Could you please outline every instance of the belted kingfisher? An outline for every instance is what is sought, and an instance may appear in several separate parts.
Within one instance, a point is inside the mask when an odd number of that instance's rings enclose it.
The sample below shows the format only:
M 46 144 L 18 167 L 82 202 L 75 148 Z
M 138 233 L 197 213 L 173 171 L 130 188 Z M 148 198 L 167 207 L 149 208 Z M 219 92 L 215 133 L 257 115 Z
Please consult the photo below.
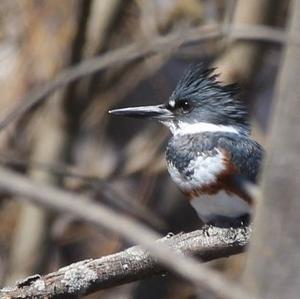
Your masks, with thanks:
M 130 117 L 155 119 L 168 127 L 173 135 L 169 140 L 166 151 L 167 168 L 171 177 L 181 191 L 187 195 L 192 205 L 204 223 L 222 226 L 225 222 L 231 226 L 238 219 L 244 221 L 249 218 L 252 205 L 252 199 L 243 187 L 243 182 L 256 183 L 263 155 L 263 149 L 250 135 L 250 126 L 248 120 L 248 114 L 244 105 L 239 99 L 239 87 L 235 84 L 225 85 L 218 81 L 215 69 L 209 69 L 200 64 L 190 67 L 179 82 L 167 102 L 161 105 L 136 107 L 110 110 L 111 114 Z

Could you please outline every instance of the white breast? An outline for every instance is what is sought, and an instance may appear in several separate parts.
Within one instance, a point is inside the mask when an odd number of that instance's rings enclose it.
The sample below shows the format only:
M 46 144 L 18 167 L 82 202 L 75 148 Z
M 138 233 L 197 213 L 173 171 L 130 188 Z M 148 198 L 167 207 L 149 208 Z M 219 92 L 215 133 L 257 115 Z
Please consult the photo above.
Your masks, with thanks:
M 251 213 L 251 209 L 249 205 L 243 200 L 236 195 L 232 194 L 229 194 L 224 191 L 220 191 L 220 192 L 214 195 L 202 195 L 191 200 L 192 205 L 201 219 L 205 222 L 209 222 L 214 219 L 218 216 L 222 216 L 232 218 L 238 217 L 247 214 Z
M 224 157 L 223 153 L 221 151 L 217 151 L 217 152 L 210 156 L 209 153 L 204 154 L 199 152 L 199 154 L 195 159 L 191 161 L 185 170 L 185 174 L 188 171 L 192 171 L 192 175 L 187 177 L 180 173 L 176 167 L 170 162 L 168 164 L 168 170 L 173 181 L 184 191 L 189 191 L 200 188 L 204 186 L 209 185 L 216 182 L 217 177 L 221 172 L 225 170 Z

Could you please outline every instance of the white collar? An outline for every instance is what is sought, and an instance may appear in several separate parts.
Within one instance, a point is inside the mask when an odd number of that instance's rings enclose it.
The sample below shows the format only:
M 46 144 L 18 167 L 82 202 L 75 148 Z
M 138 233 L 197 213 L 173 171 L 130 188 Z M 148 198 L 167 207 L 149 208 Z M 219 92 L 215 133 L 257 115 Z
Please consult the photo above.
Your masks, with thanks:
M 235 127 L 228 125 L 218 125 L 204 122 L 192 123 L 179 122 L 175 124 L 173 121 L 162 121 L 162 123 L 168 127 L 171 131 L 173 135 L 181 135 L 194 134 L 206 132 L 225 132 L 238 134 L 240 133 Z

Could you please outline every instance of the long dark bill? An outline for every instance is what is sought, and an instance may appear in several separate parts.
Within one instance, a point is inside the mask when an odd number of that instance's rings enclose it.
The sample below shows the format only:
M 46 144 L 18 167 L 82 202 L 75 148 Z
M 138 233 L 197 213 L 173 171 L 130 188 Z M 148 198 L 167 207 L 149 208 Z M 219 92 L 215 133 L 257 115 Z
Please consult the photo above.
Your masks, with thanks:
M 163 119 L 172 117 L 172 113 L 164 106 L 166 105 L 156 105 L 154 106 L 147 106 L 133 107 L 125 108 L 110 110 L 109 113 L 115 115 L 128 117 L 139 118 L 152 118 Z

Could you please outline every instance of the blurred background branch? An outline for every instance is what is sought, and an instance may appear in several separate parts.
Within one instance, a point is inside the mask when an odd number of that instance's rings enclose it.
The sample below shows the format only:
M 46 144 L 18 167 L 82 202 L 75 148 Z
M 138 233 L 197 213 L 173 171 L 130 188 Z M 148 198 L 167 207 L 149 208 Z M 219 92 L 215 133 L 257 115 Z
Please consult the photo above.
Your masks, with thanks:
M 19 105 L 0 121 L 0 129 L 6 127 L 11 121 L 15 120 L 31 108 L 36 105 L 57 89 L 62 87 L 80 78 L 91 74 L 118 63 L 123 63 L 156 53 L 160 53 L 178 47 L 183 44 L 223 37 L 222 27 L 218 26 L 202 26 L 204 28 L 192 29 L 178 33 L 173 33 L 166 37 L 157 37 L 145 46 L 141 43 L 133 44 L 106 54 L 101 57 L 88 60 L 83 62 L 78 65 L 59 73 L 56 79 L 42 87 L 34 91 L 21 101 L 24 105 Z M 288 41 L 287 37 L 281 30 L 260 26 L 246 26 L 244 25 L 236 28 L 229 25 L 227 32 L 232 39 L 243 40 L 253 40 L 276 43 L 284 43 Z M 289 37 L 289 42 L 300 45 L 300 36 L 296 34 Z
M 3 167 L 16 171 L 44 185 L 55 185 L 84 199 L 89 204 L 102 205 L 119 214 L 130 217 L 159 232 L 158 236 L 170 232 L 193 231 L 203 226 L 193 210 L 166 174 L 163 149 L 169 133 L 163 128 L 150 123 L 140 123 L 130 120 L 108 118 L 107 111 L 114 106 L 130 106 L 165 102 L 188 64 L 201 62 L 217 66 L 223 81 L 236 81 L 243 86 L 242 98 L 248 106 L 254 125 L 253 136 L 264 145 L 268 137 L 268 126 L 272 105 L 273 89 L 282 51 L 286 44 L 297 49 L 300 44 L 299 30 L 285 31 L 293 1 L 247 0 L 210 1 L 200 0 L 98 0 L 42 1 L 2 0 L 0 6 L 0 162 Z M 110 232 L 101 225 L 94 226 L 82 219 L 62 211 L 58 213 L 44 206 L 24 202 L 1 187 L 0 198 L 0 280 L 3 285 L 34 273 L 52 273 L 57 269 L 80 260 L 110 255 L 115 252 L 121 252 L 130 245 L 119 231 Z M 90 294 L 86 298 L 163 299 L 218 298 L 216 294 L 203 287 L 198 287 L 170 272 L 165 275 Z M 236 255 L 229 258 L 207 263 L 227 278 L 238 282 L 245 265 L 245 255 Z M 130 239 L 133 233 L 122 227 Z M 73 208 L 74 202 L 68 204 L 67 210 Z M 293 92 L 292 82 L 287 89 Z M 300 78 L 294 72 L 295 81 Z

